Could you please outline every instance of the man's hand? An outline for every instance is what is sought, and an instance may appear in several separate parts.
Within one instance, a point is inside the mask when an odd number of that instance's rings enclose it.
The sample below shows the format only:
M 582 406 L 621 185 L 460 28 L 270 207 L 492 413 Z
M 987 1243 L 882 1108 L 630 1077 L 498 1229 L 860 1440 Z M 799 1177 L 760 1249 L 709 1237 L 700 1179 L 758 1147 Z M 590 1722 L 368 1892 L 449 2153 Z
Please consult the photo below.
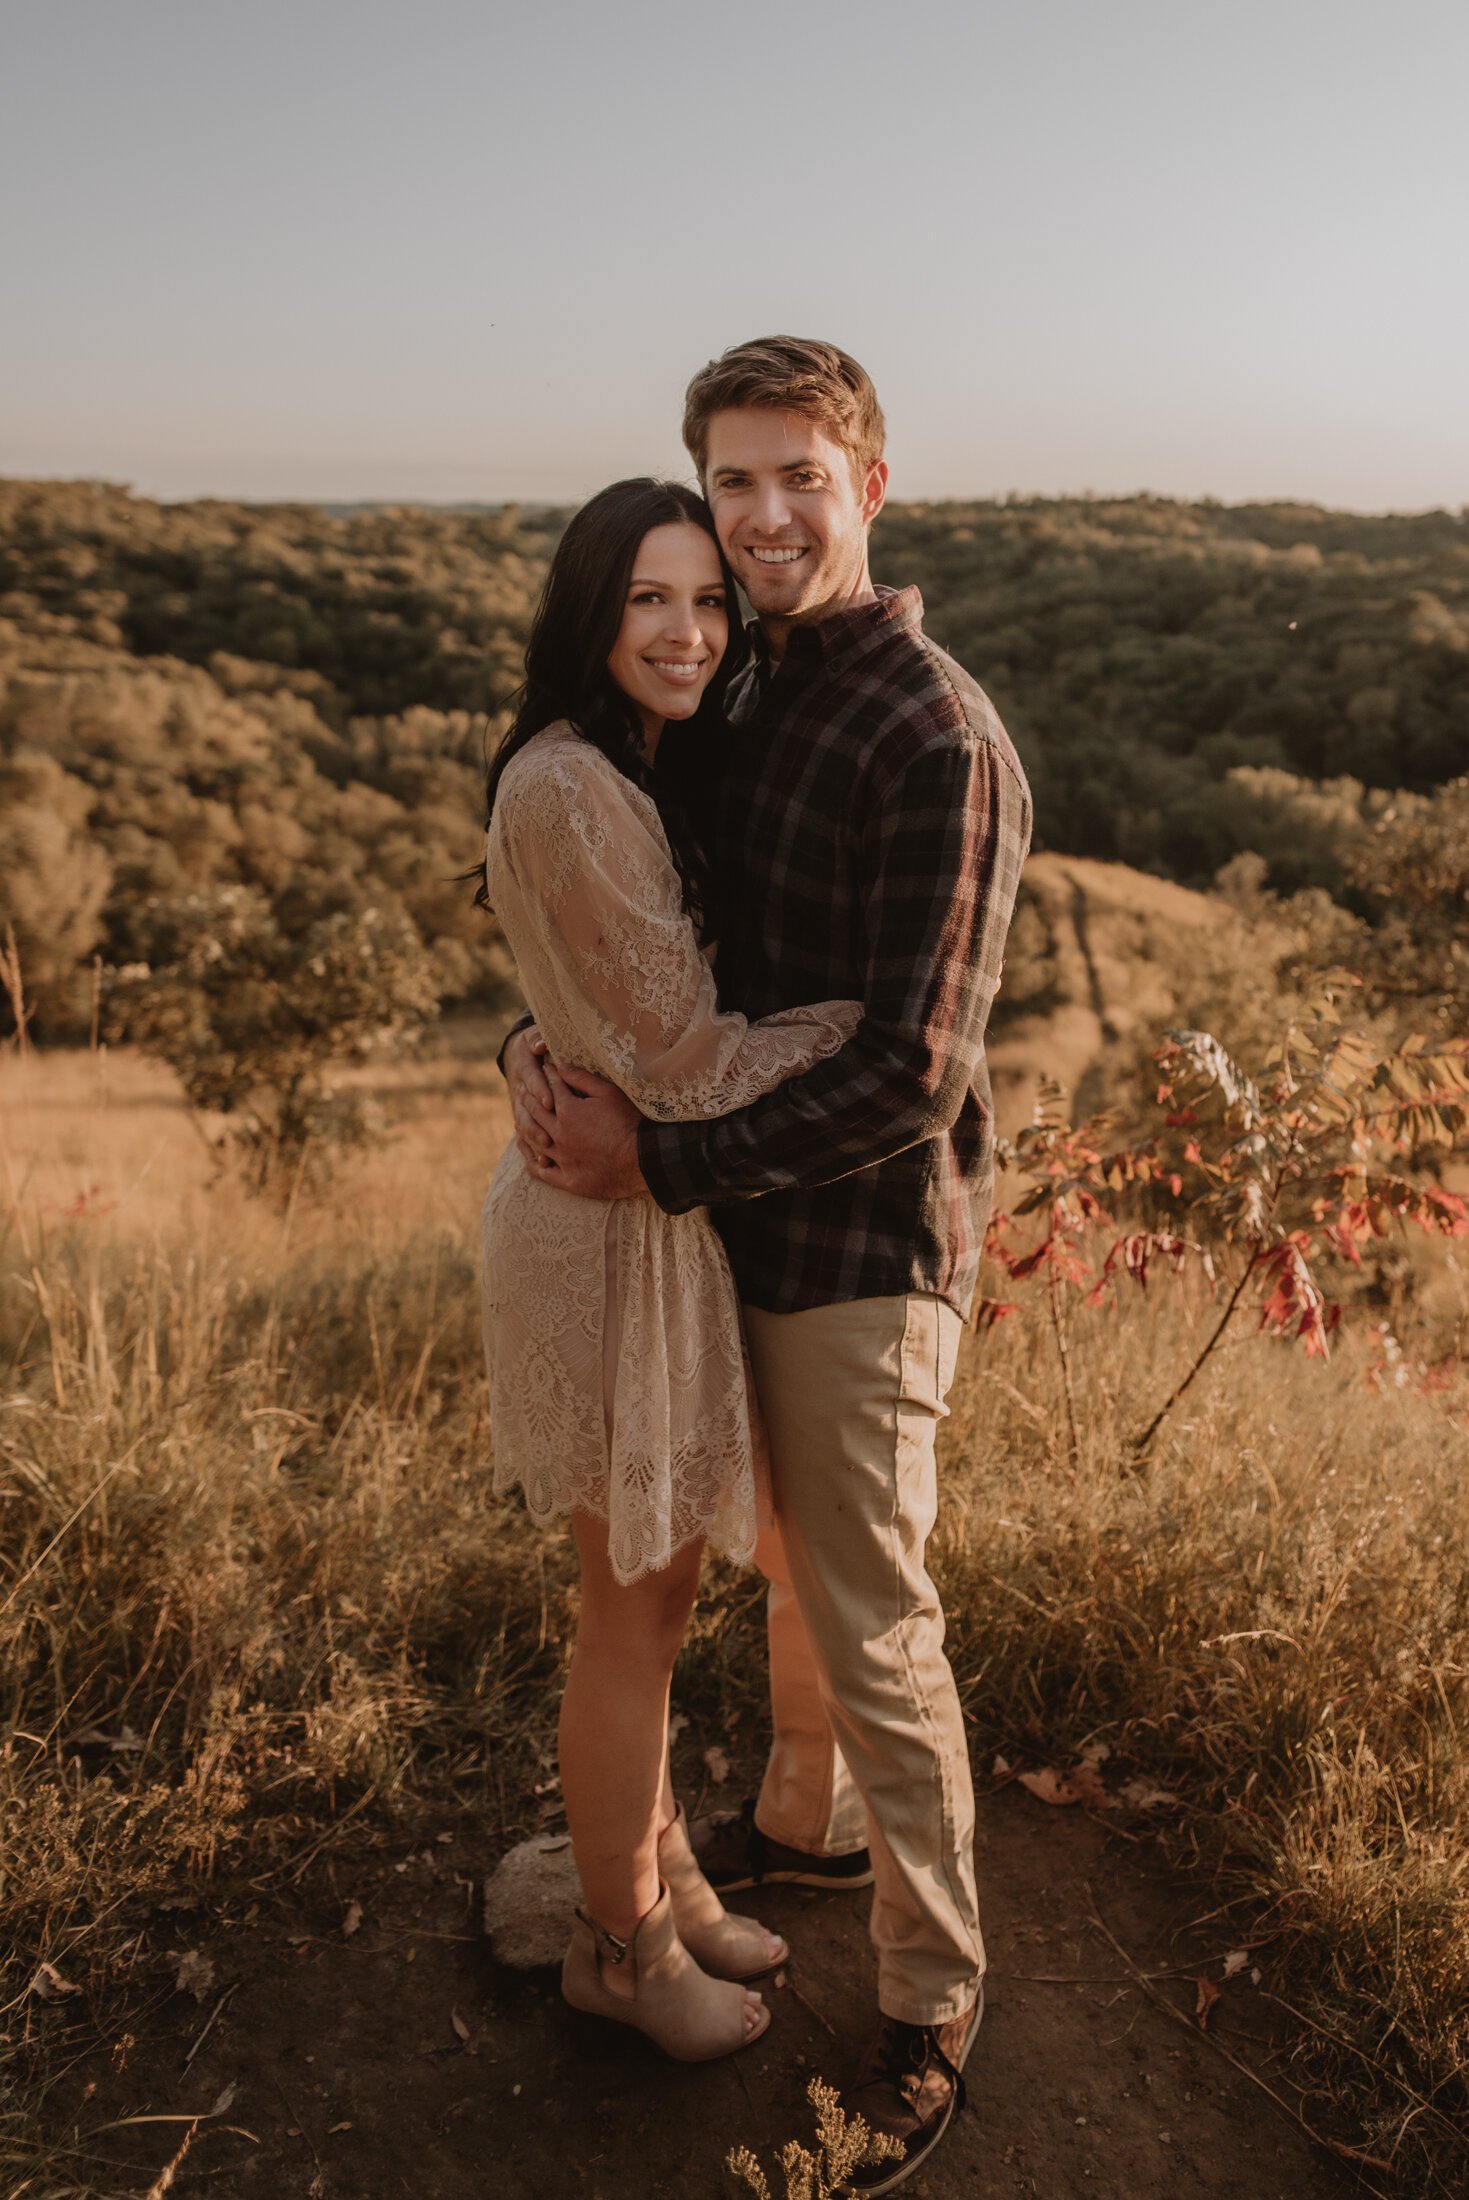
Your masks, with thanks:
M 553 1098 L 549 1143 L 528 1153 L 523 1142 L 521 1148 L 528 1170 L 540 1180 L 572 1194 L 606 1200 L 637 1197 L 648 1189 L 638 1161 L 637 1132 L 642 1116 L 617 1086 L 589 1072 L 570 1068 L 563 1070 L 545 1059 L 541 1070 Z M 534 1119 L 542 1137 L 546 1132 L 539 1114 Z

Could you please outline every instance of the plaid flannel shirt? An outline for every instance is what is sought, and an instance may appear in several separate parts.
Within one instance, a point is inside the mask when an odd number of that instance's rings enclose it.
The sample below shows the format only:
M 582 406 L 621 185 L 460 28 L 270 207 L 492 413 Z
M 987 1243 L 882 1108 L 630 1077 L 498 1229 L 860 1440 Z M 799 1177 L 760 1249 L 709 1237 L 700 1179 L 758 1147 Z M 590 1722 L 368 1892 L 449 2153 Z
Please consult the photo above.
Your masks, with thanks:
M 730 700 L 731 730 L 717 812 L 716 859 L 722 927 L 716 967 L 722 1004 L 756 1017 L 824 999 L 857 998 L 865 1007 L 861 1028 L 840 1052 L 751 1105 L 711 1121 L 641 1125 L 639 1158 L 653 1197 L 673 1214 L 707 1203 L 724 1240 L 742 1298 L 765 1311 L 786 1312 L 868 1296 L 933 1292 L 968 1315 L 993 1191 L 994 1135 L 984 1036 L 1031 827 L 1030 793 L 1015 751 L 984 692 L 921 632 L 922 597 L 911 587 L 792 632 L 779 668 L 761 652 Z

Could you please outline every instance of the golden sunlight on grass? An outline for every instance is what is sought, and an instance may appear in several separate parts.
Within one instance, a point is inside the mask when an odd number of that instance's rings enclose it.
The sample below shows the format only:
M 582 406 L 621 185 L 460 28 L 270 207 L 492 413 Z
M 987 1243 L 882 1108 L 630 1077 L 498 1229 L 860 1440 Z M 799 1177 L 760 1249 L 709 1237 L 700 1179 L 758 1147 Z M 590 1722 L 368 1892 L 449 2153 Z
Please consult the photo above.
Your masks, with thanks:
M 248 1197 L 211 1147 L 223 1119 L 191 1117 L 169 1070 L 129 1050 L 60 1050 L 0 1055 L 0 1185 L 14 1227 L 48 1236 L 73 1223 L 103 1245 L 155 1239 L 198 1252 L 301 1249 L 314 1243 L 385 1247 L 419 1231 L 442 1229 L 472 1248 L 482 1196 L 511 1126 L 505 1088 L 491 1060 L 500 1028 L 466 1020 L 438 1033 L 436 1046 L 417 1059 L 345 1072 L 342 1085 L 368 1085 L 385 1112 L 392 1136 L 383 1149 L 343 1158 L 326 1193 L 273 1205 Z
M 327 1190 L 272 1207 L 219 1180 L 163 1075 L 126 1056 L 42 1055 L 0 1063 L 0 1686 L 14 1735 L 0 1756 L 0 1815 L 5 1823 L 4 1991 L 34 2088 L 55 2083 L 63 2014 L 33 1988 L 44 1963 L 121 2017 L 147 1977 L 152 1908 L 183 1890 L 225 1904 L 238 1884 L 285 1893 L 316 1859 L 369 1830 L 472 1809 L 491 1853 L 533 1827 L 573 1600 L 568 1549 L 489 1496 L 476 1278 L 478 1204 L 508 1119 L 484 1035 L 379 1079 L 397 1134 L 383 1151 L 347 1162 Z M 979 1763 L 1068 1765 L 1090 1744 L 1179 1799 L 1168 1839 L 1219 1883 L 1246 1940 L 1269 1942 L 1297 2019 L 1297 2076 L 1331 2093 L 1365 2144 L 1421 2191 L 1463 2113 L 1469 2054 L 1469 1554 L 1462 1391 L 1369 1390 L 1364 1349 L 1343 1344 L 1326 1367 L 1247 1334 L 1222 1352 L 1139 1469 L 1129 1443 L 1185 1362 L 1201 1312 L 1185 1290 L 1129 1289 L 1116 1308 L 1077 1312 L 1070 1331 L 1080 1441 L 1071 1441 L 1050 1314 L 1041 1296 L 965 1349 L 943 1450 L 944 1508 L 934 1554 Z M 749 1582 L 721 1578 L 699 1614 L 680 1677 L 685 1699 L 757 1721 L 758 1604 Z

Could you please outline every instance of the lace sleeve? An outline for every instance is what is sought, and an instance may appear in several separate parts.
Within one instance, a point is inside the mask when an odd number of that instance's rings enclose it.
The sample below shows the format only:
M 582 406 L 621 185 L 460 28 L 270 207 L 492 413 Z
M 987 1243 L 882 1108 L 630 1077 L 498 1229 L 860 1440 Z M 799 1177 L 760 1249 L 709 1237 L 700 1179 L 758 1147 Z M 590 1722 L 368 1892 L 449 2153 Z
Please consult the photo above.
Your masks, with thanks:
M 577 1061 L 610 1077 L 646 1115 L 663 1122 L 711 1118 L 749 1103 L 838 1050 L 861 1020 L 856 1002 L 826 1002 L 753 1023 L 717 1005 L 715 981 L 682 903 L 681 886 L 653 804 L 596 751 L 572 736 L 529 747 L 506 774 L 497 799 L 489 852 L 491 892 L 517 955 L 528 996 L 554 1045 L 574 1036 Z

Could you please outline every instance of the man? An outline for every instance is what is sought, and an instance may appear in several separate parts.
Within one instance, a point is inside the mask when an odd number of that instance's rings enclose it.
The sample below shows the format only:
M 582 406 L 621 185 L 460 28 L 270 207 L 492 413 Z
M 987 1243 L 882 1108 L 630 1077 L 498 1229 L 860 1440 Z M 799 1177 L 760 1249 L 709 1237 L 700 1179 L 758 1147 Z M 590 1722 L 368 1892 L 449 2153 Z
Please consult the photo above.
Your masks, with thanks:
M 960 2073 L 980 2019 L 984 1962 L 973 1869 L 973 1799 L 964 1728 L 923 1551 L 937 1511 L 934 1443 L 977 1273 L 993 1178 L 992 1106 L 982 1043 L 1030 829 L 1030 794 L 1014 751 L 985 695 L 921 632 L 918 590 L 876 590 L 869 575 L 868 533 L 887 492 L 883 419 L 869 377 L 836 346 L 778 336 L 733 347 L 690 383 L 683 426 L 729 562 L 756 615 L 754 665 L 730 700 L 731 736 L 716 830 L 721 1002 L 755 1017 L 821 998 L 860 997 L 863 1025 L 840 1053 L 752 1105 L 715 1121 L 654 1125 L 609 1087 L 579 1099 L 521 1034 L 504 1057 L 527 1162 L 569 1192 L 605 1198 L 651 1193 L 669 1213 L 707 1204 L 726 1244 L 742 1300 L 772 1455 L 777 1526 L 758 1554 L 768 1580 L 774 1748 L 753 1814 L 701 1829 L 705 1868 L 723 1889 L 775 1878 L 813 1885 L 876 1885 L 871 1927 L 880 1970 L 878 2039 L 847 2105 L 905 2142 L 905 2161 L 857 2173 L 855 2190 L 885 2193 L 925 2160 L 963 2099 Z

